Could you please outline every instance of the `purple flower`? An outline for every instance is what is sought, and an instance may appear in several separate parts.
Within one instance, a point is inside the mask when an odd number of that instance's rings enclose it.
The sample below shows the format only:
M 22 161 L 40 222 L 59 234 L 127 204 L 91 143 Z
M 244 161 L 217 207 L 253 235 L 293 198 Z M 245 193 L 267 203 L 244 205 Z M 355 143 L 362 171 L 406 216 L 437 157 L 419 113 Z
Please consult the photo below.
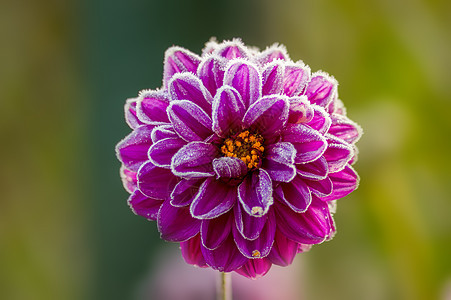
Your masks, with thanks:
M 356 142 L 362 134 L 361 128 L 347 117 L 343 104 L 338 98 L 336 80 L 322 71 L 311 73 L 310 68 L 300 61 L 292 62 L 283 46 L 275 45 L 261 52 L 247 47 L 239 39 L 220 43 L 209 41 L 200 56 L 180 47 L 169 48 L 165 54 L 163 85 L 161 89 L 141 91 L 138 98 L 129 99 L 125 106 L 125 118 L 133 131 L 116 146 L 117 156 L 122 163 L 121 174 L 125 189 L 132 194 L 127 201 L 134 212 L 150 220 L 156 220 L 162 238 L 169 241 L 180 242 L 182 254 L 188 263 L 227 272 L 234 271 L 247 277 L 256 278 L 267 273 L 272 264 L 286 266 L 291 264 L 296 254 L 332 238 L 335 232 L 332 215 L 335 209 L 335 200 L 344 197 L 357 188 L 359 177 L 351 166 L 357 159 Z

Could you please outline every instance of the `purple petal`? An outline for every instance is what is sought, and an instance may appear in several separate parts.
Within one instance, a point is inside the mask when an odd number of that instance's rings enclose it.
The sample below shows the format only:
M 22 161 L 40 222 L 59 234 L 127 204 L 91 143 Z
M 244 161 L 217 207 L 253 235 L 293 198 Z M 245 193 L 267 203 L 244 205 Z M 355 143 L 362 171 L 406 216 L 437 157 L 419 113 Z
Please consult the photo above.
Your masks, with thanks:
M 279 142 L 268 147 L 266 154 L 266 158 L 263 162 L 262 166 L 268 173 L 273 181 L 284 182 L 289 182 L 295 177 L 296 173 L 296 169 L 294 165 L 294 160 L 296 153 L 294 146 L 290 143 L 284 142 Z
M 227 68 L 224 76 L 224 80 L 223 84 L 231 86 L 235 88 L 240 94 L 244 104 L 247 108 L 253 103 L 258 100 L 261 96 L 261 90 L 262 86 L 261 77 L 258 70 L 256 66 L 249 62 L 244 60 L 233 60 L 231 64 Z
M 248 278 L 255 279 L 257 279 L 263 277 L 270 269 L 272 265 L 271 261 L 269 259 L 265 258 L 260 258 L 262 259 L 250 259 L 240 268 L 236 270 L 235 271 L 239 274 Z
M 174 129 L 180 137 L 189 142 L 192 141 L 200 141 L 204 140 L 212 134 L 211 128 L 212 126 L 212 122 L 209 116 L 197 105 L 190 101 L 183 100 L 181 101 L 173 101 L 168 108 L 168 115 Z
M 289 98 L 290 105 L 288 123 L 296 124 L 303 123 L 308 123 L 313 119 L 314 115 L 314 111 L 308 100 L 305 96 L 298 96 Z
M 245 239 L 235 226 L 232 227 L 232 230 L 236 245 L 242 254 L 248 258 L 261 258 L 266 257 L 269 253 L 273 244 L 276 227 L 274 211 L 270 210 L 268 213 L 268 219 L 261 231 L 259 235 L 256 239 L 252 240 Z
M 200 235 L 197 235 L 184 242 L 180 242 L 181 252 L 183 257 L 187 263 L 195 266 L 203 268 L 203 267 L 207 267 L 207 265 L 201 251 L 201 247 Z
M 259 55 L 258 60 L 262 65 L 272 62 L 275 60 L 279 60 L 288 61 L 289 57 L 285 47 L 282 45 L 277 45 L 277 44 L 270 47 L 264 51 Z
M 246 46 L 239 40 L 235 39 L 235 40 L 222 43 L 216 48 L 213 54 L 227 59 L 230 60 L 238 58 L 247 58 L 249 55 Z
M 360 138 L 362 134 L 362 130 L 361 127 L 346 117 L 338 114 L 332 114 L 332 125 L 328 132 L 333 135 L 344 140 L 349 143 L 356 143 Z
M 281 95 L 275 95 L 271 96 L 265 96 L 250 106 L 243 119 L 243 126 L 258 131 L 265 139 L 273 139 L 277 133 L 281 131 L 287 122 L 289 109 L 289 103 L 287 98 Z
M 149 197 L 164 200 L 169 199 L 170 194 L 177 183 L 177 178 L 172 174 L 171 170 L 155 166 L 152 162 L 149 161 L 141 166 L 141 167 L 138 171 L 137 177 L 138 181 L 138 187 L 141 192 Z
M 202 220 L 201 233 L 202 244 L 208 249 L 213 250 L 219 247 L 229 235 L 231 231 L 233 222 L 233 213 L 227 213 L 213 219 Z
M 159 232 L 161 233 L 161 238 L 168 241 L 181 242 L 185 241 L 193 237 L 198 234 L 200 229 L 201 221 L 192 217 L 188 207 L 173 207 L 168 201 L 164 201 L 158 214 L 157 224 Z
M 208 178 L 201 185 L 198 193 L 191 204 L 190 208 L 192 216 L 199 219 L 210 219 L 215 218 L 225 213 L 231 209 L 236 202 L 237 198 L 237 188 L 226 184 L 213 178 Z
M 166 51 L 165 56 L 164 68 L 163 81 L 164 86 L 167 86 L 168 82 L 172 78 L 174 74 L 184 72 L 191 72 L 195 73 L 200 62 L 200 57 L 197 55 L 183 48 L 179 47 L 171 47 Z
M 305 93 L 309 100 L 312 104 L 316 104 L 322 107 L 326 107 L 332 100 L 336 92 L 338 83 L 334 78 L 322 72 L 315 72 L 312 76 L 312 78 L 307 85 Z
M 277 195 L 280 199 L 294 211 L 300 213 L 305 212 L 308 208 L 311 203 L 312 199 L 310 189 L 304 181 L 300 176 L 296 176 L 291 182 L 282 184 L 276 189 Z
M 319 180 L 312 180 L 304 179 L 305 183 L 307 184 L 309 188 L 312 193 L 319 197 L 325 197 L 331 194 L 333 189 L 332 181 L 331 181 L 329 177 Z
M 169 100 L 167 94 L 161 91 L 143 91 L 140 95 L 136 108 L 137 115 L 139 119 L 148 124 L 168 123 L 169 121 L 167 115 L 166 110 L 169 104 Z
M 217 89 L 221 87 L 223 83 L 224 73 L 224 66 L 225 62 L 223 58 L 216 56 L 211 56 L 201 62 L 197 71 L 198 76 L 201 80 L 206 89 L 207 89 L 213 97 L 216 93 Z
M 136 177 L 137 173 L 126 169 L 124 165 L 121 165 L 120 172 L 120 176 L 124 187 L 127 192 L 131 193 L 135 192 L 134 191 L 137 187 L 137 179 Z
M 302 62 L 298 62 L 298 63 L 286 65 L 285 69 L 284 82 L 283 86 L 284 94 L 290 97 L 299 95 L 304 89 L 307 83 L 310 78 L 310 69 L 307 65 L 306 67 Z
M 148 160 L 147 152 L 152 143 L 151 136 L 152 129 L 154 128 L 154 125 L 142 125 L 139 126 L 121 141 L 117 144 L 116 149 L 116 153 L 118 158 L 125 166 L 128 169 L 136 172 L 143 163 Z
M 139 126 L 145 124 L 139 120 L 137 116 L 136 107 L 138 98 L 131 98 L 126 100 L 126 103 L 124 107 L 125 117 L 126 122 L 129 126 L 130 128 L 134 129 Z
M 168 125 L 161 125 L 157 127 L 154 128 L 151 133 L 151 138 L 154 144 L 160 140 L 168 138 L 174 138 L 178 137 L 178 136 L 174 130 L 172 124 Z
M 255 240 L 260 234 L 267 220 L 267 215 L 260 217 L 251 216 L 246 212 L 242 209 L 240 203 L 234 206 L 235 225 L 237 229 L 245 239 L 251 240 Z
M 328 131 L 330 127 L 332 122 L 330 117 L 328 113 L 321 107 L 317 105 L 311 105 L 314 111 L 314 113 L 313 117 L 307 124 L 307 125 L 323 134 L 324 134 Z
M 329 172 L 333 173 L 342 170 L 351 159 L 354 155 L 352 146 L 344 141 L 338 138 L 331 135 L 327 135 L 328 141 L 328 145 L 327 149 L 324 153 L 324 157 L 327 161 L 329 170 Z
M 195 197 L 198 193 L 200 185 L 203 183 L 204 179 L 182 179 L 174 188 L 170 196 L 171 198 L 171 205 L 177 207 L 181 207 L 185 206 L 190 205 Z
M 326 178 L 326 177 L 328 173 L 328 167 L 326 159 L 324 157 L 320 157 L 320 158 L 312 162 L 303 164 L 298 164 L 296 165 L 297 169 L 297 173 L 304 178 L 316 180 L 320 180 Z
M 211 109 L 212 97 L 210 93 L 204 86 L 199 78 L 195 75 L 191 73 L 181 73 L 174 75 L 169 84 L 168 90 L 170 97 L 172 101 L 177 100 L 188 100 L 194 103 L 200 107 L 205 112 L 209 115 L 211 115 Z
M 329 178 L 331 179 L 333 186 L 333 190 L 332 194 L 326 197 L 320 198 L 324 201 L 330 201 L 339 199 L 345 197 L 357 188 L 359 183 L 360 178 L 353 168 L 347 165 L 344 169 L 336 173 L 329 174 Z
M 249 171 L 246 165 L 241 159 L 234 157 L 222 157 L 218 158 L 215 158 L 212 163 L 213 164 L 213 168 L 218 178 L 239 178 L 245 175 Z
M 178 149 L 182 148 L 187 142 L 178 137 L 175 138 L 168 138 L 161 140 L 154 144 L 149 148 L 148 155 L 149 159 L 157 166 L 165 168 L 171 168 L 171 163 L 172 157 L 180 150 Z
M 285 69 L 285 65 L 281 60 L 277 60 L 272 63 L 266 65 L 262 75 L 263 82 L 262 91 L 262 95 L 279 94 L 283 93 L 283 84 Z
M 253 172 L 251 176 L 247 176 L 239 186 L 238 189 L 238 198 L 244 209 L 249 215 L 256 216 L 262 216 L 266 214 L 273 202 L 272 191 L 272 182 L 270 176 L 264 169 L 260 169 Z
M 296 151 L 295 163 L 306 163 L 314 161 L 321 157 L 326 150 L 327 146 L 327 142 L 325 138 L 318 132 L 303 124 L 289 124 L 286 128 L 282 134 L 282 140 L 291 143 L 295 147 Z
M 245 112 L 245 108 L 240 95 L 237 90 L 232 87 L 228 86 L 222 86 L 218 91 L 213 101 L 213 110 L 212 115 L 213 131 L 221 137 L 225 137 L 232 131 L 236 132 L 242 129 L 242 125 L 241 121 L 243 117 Z
M 135 190 L 134 194 L 131 194 L 128 200 L 128 203 L 133 212 L 137 215 L 144 217 L 149 220 L 156 220 L 157 218 L 158 212 L 164 201 L 148 197 L 140 192 L 139 190 Z
M 199 178 L 212 176 L 215 174 L 213 170 L 212 162 L 218 153 L 218 149 L 211 144 L 203 142 L 191 142 L 180 149 L 173 157 L 171 166 L 173 173 L 177 176 L 185 178 Z
M 230 272 L 242 266 L 248 259 L 242 255 L 236 246 L 232 234 L 229 234 L 228 238 L 215 250 L 210 250 L 202 245 L 201 247 L 202 253 L 208 265 L 214 269 L 218 270 L 222 272 Z
M 267 258 L 274 264 L 281 266 L 286 266 L 291 265 L 297 253 L 298 247 L 299 244 L 289 239 L 285 236 L 277 229 L 275 236 L 273 245 L 270 253 Z

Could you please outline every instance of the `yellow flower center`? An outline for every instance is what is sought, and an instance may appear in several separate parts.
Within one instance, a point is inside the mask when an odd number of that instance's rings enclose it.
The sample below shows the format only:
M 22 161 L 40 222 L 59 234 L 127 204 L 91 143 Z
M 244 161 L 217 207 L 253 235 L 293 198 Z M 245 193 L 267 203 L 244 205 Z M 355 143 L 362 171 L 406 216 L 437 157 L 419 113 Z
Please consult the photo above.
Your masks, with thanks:
M 225 140 L 221 148 L 221 153 L 226 157 L 236 157 L 240 159 L 247 165 L 248 169 L 258 168 L 261 164 L 261 157 L 263 153 L 264 149 L 263 145 L 264 139 L 260 134 L 256 133 L 253 134 L 246 130 L 238 134 Z

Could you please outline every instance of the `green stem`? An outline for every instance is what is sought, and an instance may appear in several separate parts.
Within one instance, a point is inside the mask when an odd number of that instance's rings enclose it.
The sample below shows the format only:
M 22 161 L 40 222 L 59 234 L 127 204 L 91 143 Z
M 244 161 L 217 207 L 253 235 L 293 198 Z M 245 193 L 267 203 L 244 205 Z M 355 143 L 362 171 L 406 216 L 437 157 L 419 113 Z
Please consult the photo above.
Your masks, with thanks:
M 220 300 L 232 300 L 232 296 L 231 279 L 231 273 L 220 272 L 220 282 L 218 285 L 218 292 L 217 299 Z

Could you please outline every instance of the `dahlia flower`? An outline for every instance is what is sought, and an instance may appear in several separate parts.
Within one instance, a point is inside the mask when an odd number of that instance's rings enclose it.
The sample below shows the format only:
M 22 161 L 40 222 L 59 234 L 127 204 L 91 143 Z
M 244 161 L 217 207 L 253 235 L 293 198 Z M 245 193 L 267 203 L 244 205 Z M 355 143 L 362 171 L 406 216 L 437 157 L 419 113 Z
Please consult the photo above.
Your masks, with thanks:
M 117 157 L 122 162 L 121 175 L 125 189 L 131 194 L 128 203 L 133 212 L 149 220 L 155 220 L 162 239 L 180 243 L 182 254 L 186 262 L 201 267 L 209 267 L 224 272 L 234 271 L 247 277 L 256 278 L 267 273 L 272 264 L 283 266 L 290 265 L 297 253 L 308 250 L 311 246 L 331 239 L 335 232 L 333 217 L 336 200 L 345 196 L 357 188 L 359 177 L 351 166 L 357 159 L 356 142 L 362 134 L 360 127 L 348 118 L 342 102 L 338 99 L 337 82 L 333 77 L 321 71 L 311 73 L 310 68 L 301 61 L 292 62 L 283 46 L 274 45 L 263 51 L 247 47 L 239 40 L 218 43 L 213 40 L 207 43 L 200 56 L 180 47 L 172 47 L 166 50 L 162 88 L 141 91 L 137 98 L 128 99 L 125 105 L 125 119 L 133 131 L 116 146 Z

